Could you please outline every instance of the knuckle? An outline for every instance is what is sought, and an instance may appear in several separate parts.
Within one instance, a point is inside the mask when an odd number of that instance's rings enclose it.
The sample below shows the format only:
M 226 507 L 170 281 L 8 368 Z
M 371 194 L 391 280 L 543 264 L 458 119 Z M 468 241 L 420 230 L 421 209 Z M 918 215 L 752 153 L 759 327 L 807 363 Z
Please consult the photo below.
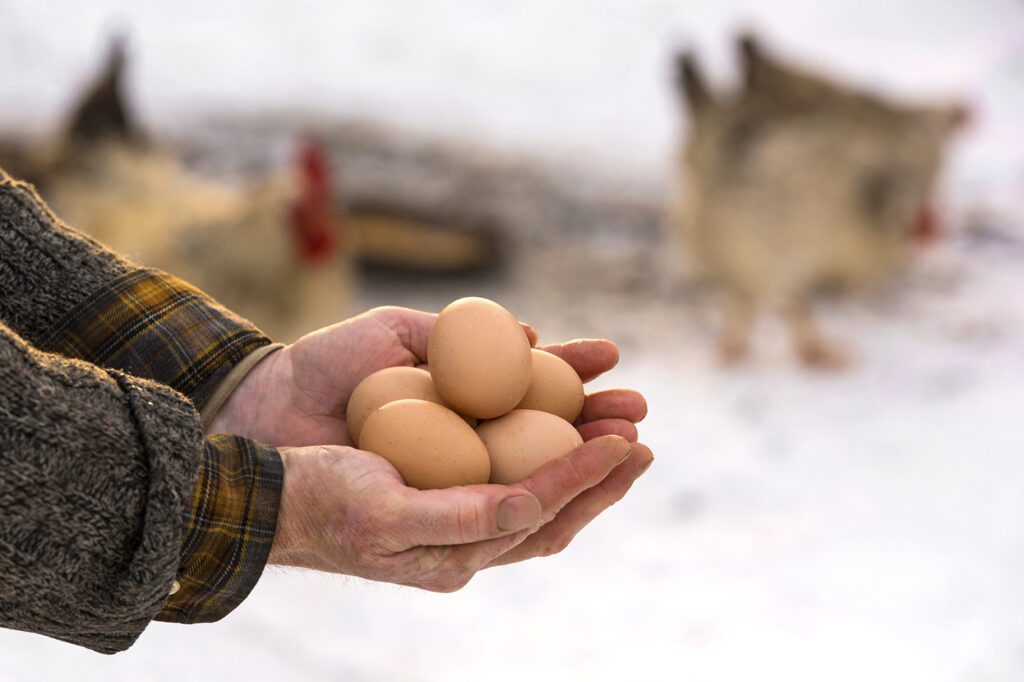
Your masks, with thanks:
M 430 588 L 433 591 L 443 593 L 452 593 L 460 590 L 468 584 L 472 578 L 472 574 L 467 574 L 460 572 L 454 572 L 452 573 L 443 575 L 434 580 Z
M 436 547 L 424 552 L 421 557 L 417 571 L 420 584 L 426 589 L 438 592 L 454 592 L 465 586 L 471 579 L 476 572 L 474 568 L 466 564 L 465 560 L 451 547 Z
M 454 520 L 455 526 L 454 533 L 460 544 L 474 541 L 486 535 L 486 530 L 484 517 L 479 506 L 469 500 L 461 499 L 456 510 Z
M 468 576 L 470 576 L 475 572 L 475 568 L 467 563 L 465 559 L 460 558 L 457 554 L 453 553 L 445 566 L 444 575 L 451 579 L 458 579 L 463 576 L 468 583 Z
M 628 487 L 611 485 L 606 478 L 599 484 L 599 488 L 605 499 L 605 508 L 610 507 L 622 499 L 628 491 Z
M 564 483 L 567 487 L 575 489 L 585 486 L 588 478 L 587 474 L 580 466 L 579 457 L 571 455 L 563 459 L 565 466 L 563 470 Z
M 544 557 L 553 556 L 560 553 L 566 549 L 571 542 L 572 538 L 571 536 L 559 536 L 548 541 L 541 546 L 539 556 Z
M 368 311 L 366 314 L 390 326 L 401 321 L 403 311 L 406 310 L 401 307 L 392 305 L 385 305 L 376 307 Z
M 452 561 L 452 547 L 429 547 L 418 553 L 418 559 L 415 563 L 413 569 L 419 577 L 429 581 L 435 580 L 449 571 L 448 566 Z

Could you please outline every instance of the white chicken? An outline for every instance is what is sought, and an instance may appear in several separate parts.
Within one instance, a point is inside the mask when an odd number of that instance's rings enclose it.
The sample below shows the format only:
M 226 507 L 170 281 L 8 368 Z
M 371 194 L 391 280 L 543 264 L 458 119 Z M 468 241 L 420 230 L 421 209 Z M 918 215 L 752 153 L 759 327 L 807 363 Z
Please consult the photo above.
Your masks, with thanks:
M 350 311 L 354 277 L 344 234 L 344 211 L 335 201 L 326 150 L 313 139 L 301 140 L 293 169 L 241 186 L 202 177 L 186 168 L 180 160 L 149 141 L 138 131 L 120 90 L 126 58 L 122 41 L 115 42 L 103 73 L 77 107 L 56 152 L 35 178 L 45 199 L 67 223 L 142 264 L 167 271 L 198 286 L 278 340 L 287 342 L 310 330 L 344 318 Z

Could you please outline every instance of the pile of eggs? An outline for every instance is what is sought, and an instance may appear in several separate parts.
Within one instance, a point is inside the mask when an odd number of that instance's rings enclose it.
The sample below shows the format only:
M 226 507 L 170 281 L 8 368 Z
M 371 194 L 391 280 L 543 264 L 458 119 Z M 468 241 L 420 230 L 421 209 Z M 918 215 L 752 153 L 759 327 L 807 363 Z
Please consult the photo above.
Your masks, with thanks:
M 440 313 L 428 337 L 428 368 L 392 367 L 371 374 L 358 385 L 348 403 L 346 417 L 350 435 L 358 448 L 379 454 L 389 461 L 412 488 L 429 489 L 483 483 L 509 484 L 523 480 L 547 462 L 571 452 L 583 442 L 573 424 L 583 408 L 584 392 L 580 377 L 564 360 L 550 353 L 531 348 L 526 333 L 514 316 L 501 306 L 484 298 L 457 299 Z

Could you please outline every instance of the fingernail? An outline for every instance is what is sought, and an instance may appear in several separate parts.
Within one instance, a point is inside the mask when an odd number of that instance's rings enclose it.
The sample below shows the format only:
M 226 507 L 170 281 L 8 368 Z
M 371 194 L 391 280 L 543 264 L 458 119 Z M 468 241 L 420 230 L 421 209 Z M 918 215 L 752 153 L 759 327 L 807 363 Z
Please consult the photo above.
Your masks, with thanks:
M 531 527 L 539 520 L 541 513 L 539 501 L 531 495 L 521 495 L 507 498 L 500 503 L 497 512 L 497 521 L 500 531 L 515 531 Z
M 608 437 L 613 440 L 619 448 L 623 448 L 624 451 L 618 463 L 619 465 L 626 460 L 632 453 L 633 447 L 633 443 L 631 443 L 626 439 L 620 436 L 612 435 Z
M 653 456 L 652 458 L 645 463 L 640 470 L 637 475 L 638 477 L 644 474 L 650 467 L 654 460 Z

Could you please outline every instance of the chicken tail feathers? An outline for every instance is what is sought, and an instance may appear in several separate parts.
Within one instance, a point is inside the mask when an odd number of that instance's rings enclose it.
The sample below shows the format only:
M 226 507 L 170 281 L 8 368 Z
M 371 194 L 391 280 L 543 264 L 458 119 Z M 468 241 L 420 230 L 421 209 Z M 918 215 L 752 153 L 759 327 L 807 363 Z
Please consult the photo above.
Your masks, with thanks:
M 141 140 L 140 133 L 123 93 L 123 80 L 127 59 L 127 39 L 119 33 L 112 38 L 103 70 L 86 91 L 72 112 L 66 130 L 67 140 L 71 143 L 92 143 L 104 140 L 131 142 Z

